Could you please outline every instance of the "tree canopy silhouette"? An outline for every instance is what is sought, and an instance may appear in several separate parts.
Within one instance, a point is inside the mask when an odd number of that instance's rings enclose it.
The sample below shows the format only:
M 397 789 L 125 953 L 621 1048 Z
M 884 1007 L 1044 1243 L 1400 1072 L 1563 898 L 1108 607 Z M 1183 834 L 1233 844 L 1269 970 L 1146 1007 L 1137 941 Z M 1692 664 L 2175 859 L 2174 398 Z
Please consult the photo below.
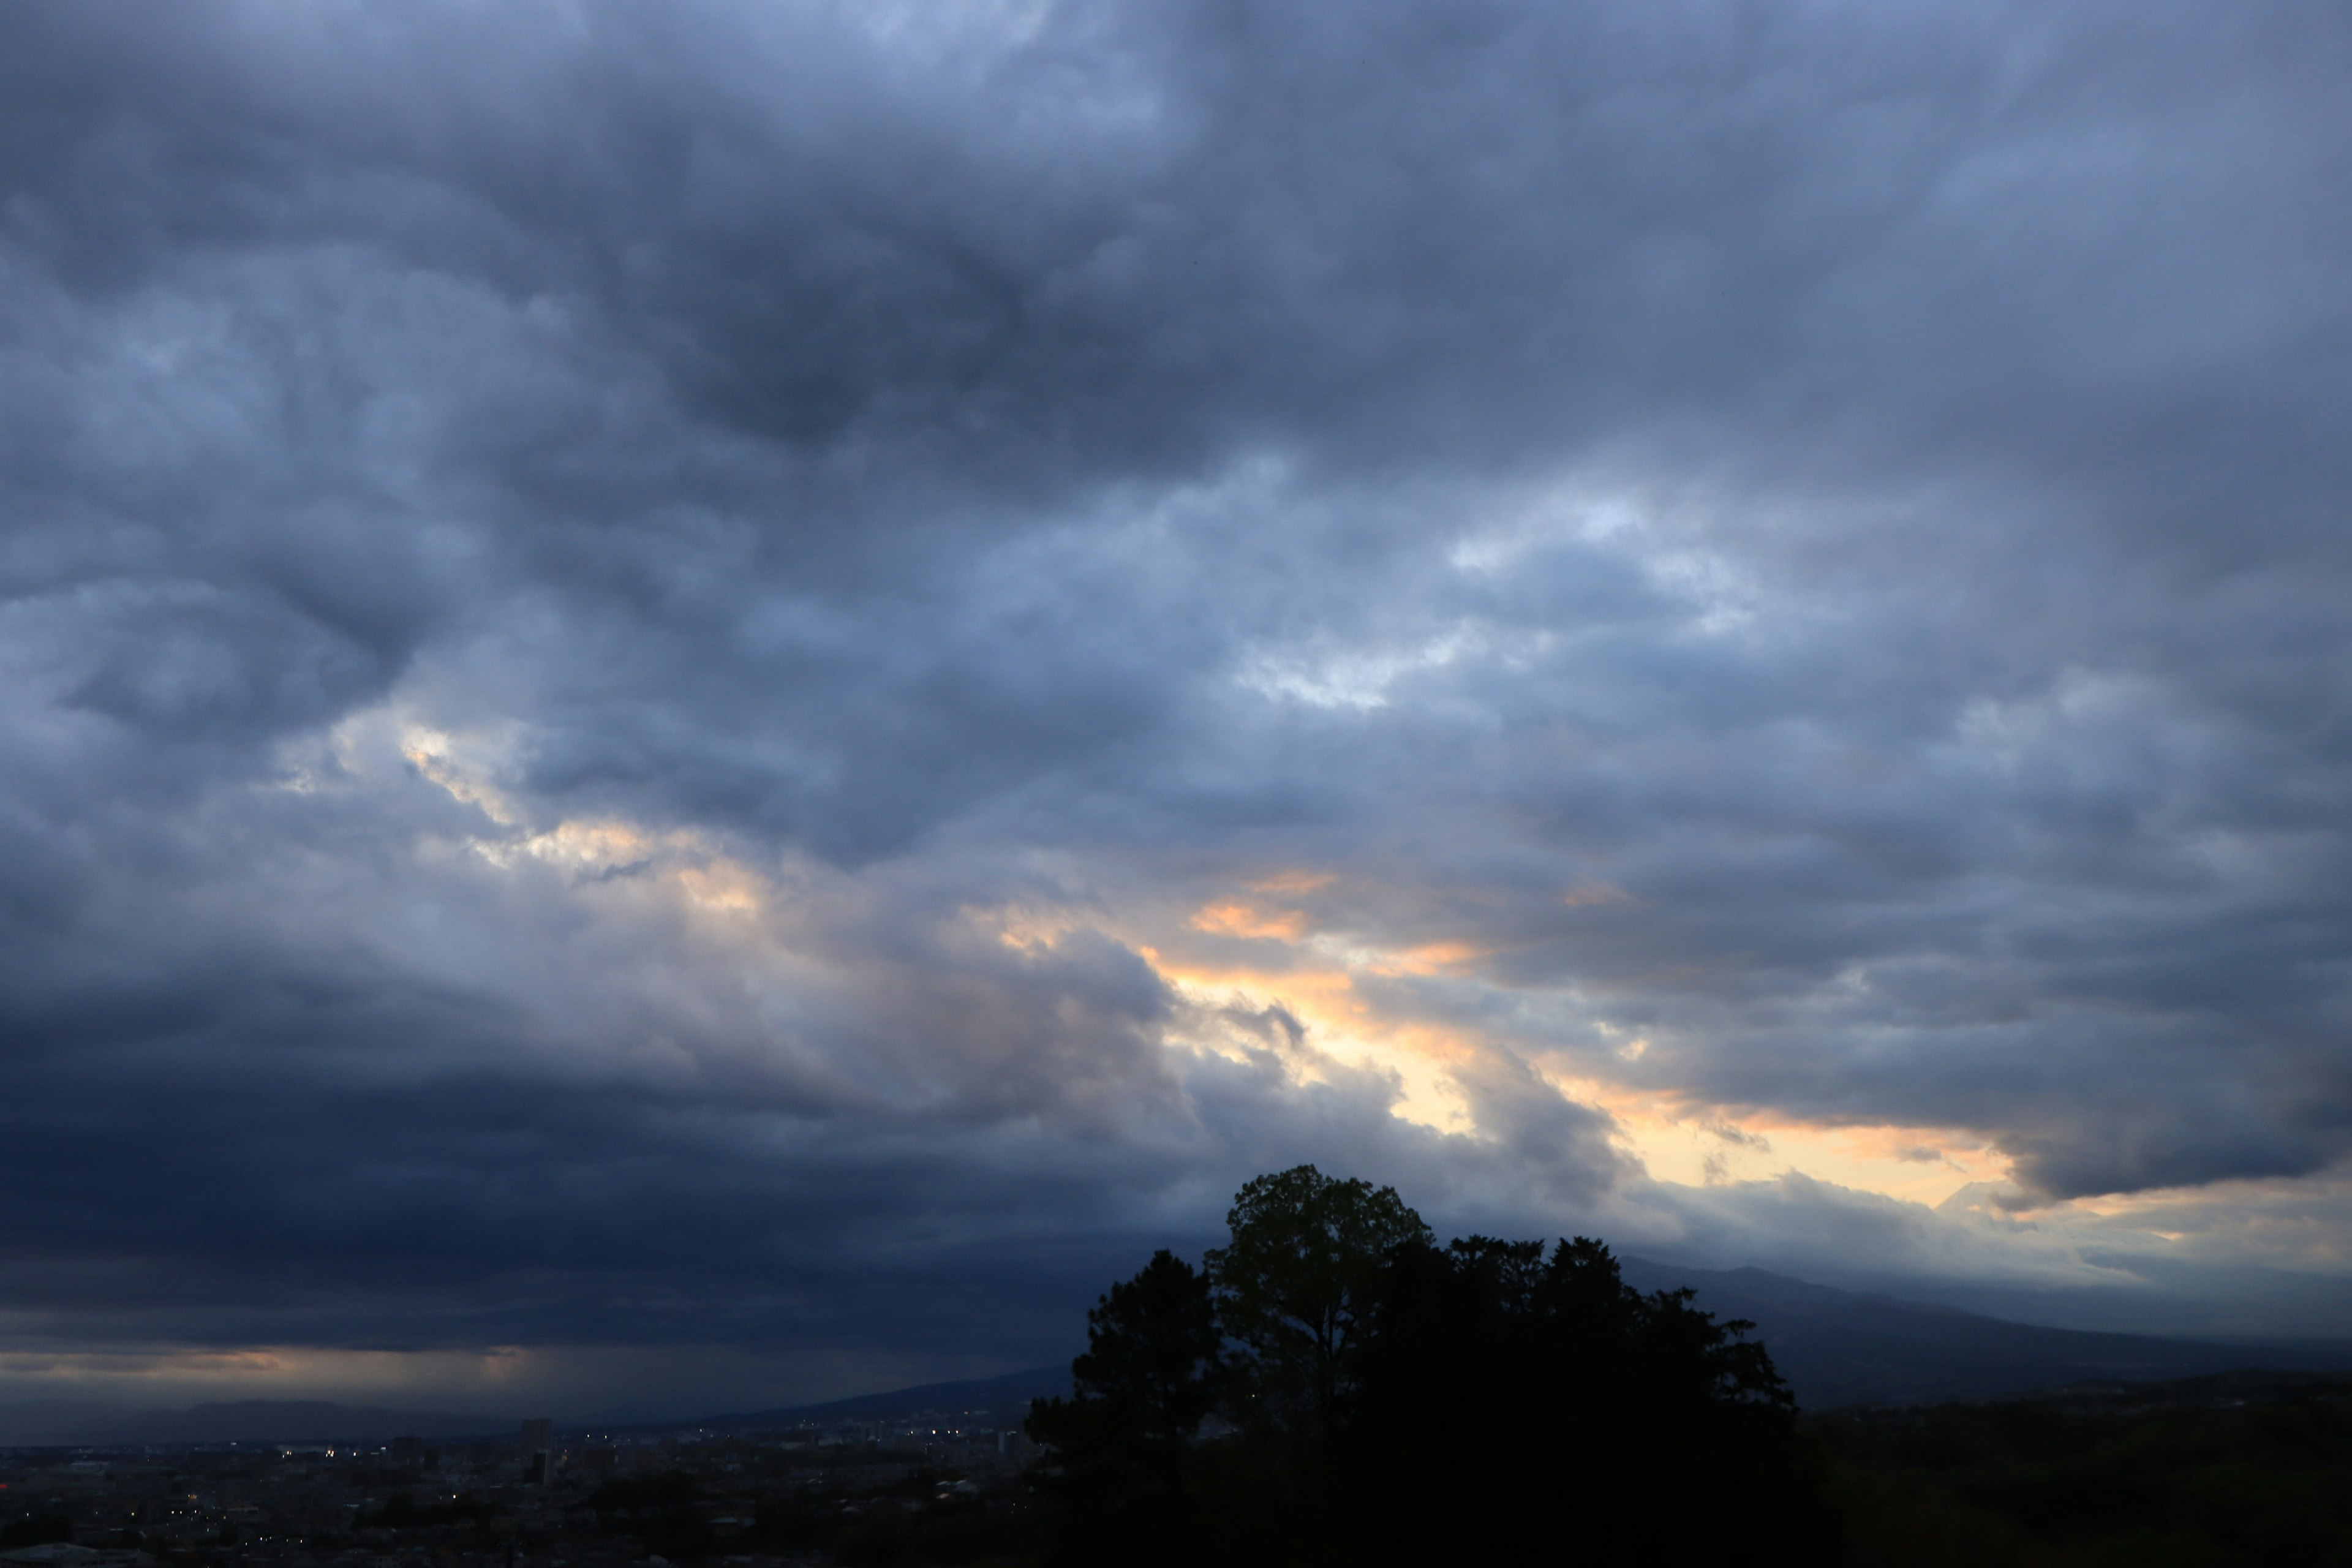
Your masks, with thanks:
M 1335 1437 L 1347 1365 L 1389 1255 L 1400 1247 L 1431 1240 L 1430 1229 L 1391 1187 L 1374 1188 L 1363 1180 L 1327 1178 L 1310 1164 L 1255 1179 L 1241 1189 L 1228 1215 L 1230 1244 L 1207 1253 L 1206 1269 L 1216 1289 L 1219 1321 L 1244 1350 L 1249 1377 L 1244 1387 L 1256 1415 L 1295 1425 L 1321 1443 Z
M 1299 1167 L 1248 1183 L 1228 1215 L 1233 1238 L 1197 1272 L 1164 1250 L 1089 1313 L 1089 1351 L 1074 1364 L 1076 1396 L 1034 1406 L 1029 1429 L 1052 1452 L 1045 1486 L 1063 1504 L 1063 1562 L 1212 1560 L 1259 1564 L 1397 1564 L 1509 1560 L 1682 1563 L 1766 1550 L 1829 1562 L 1836 1547 L 1811 1451 L 1794 1429 L 1792 1399 L 1746 1322 L 1718 1323 L 1684 1291 L 1643 1293 L 1627 1287 L 1607 1247 L 1584 1238 L 1546 1244 L 1474 1237 L 1442 1247 L 1396 1192 Z
M 1088 1350 L 1073 1363 L 1074 1396 L 1036 1402 L 1027 1426 L 1033 1437 L 1053 1447 L 1058 1460 L 1050 1483 L 1066 1504 L 1066 1546 L 1091 1552 L 1110 1549 L 1130 1561 L 1176 1560 L 1190 1541 L 1192 1456 L 1198 1430 L 1226 1389 L 1229 1367 L 1207 1278 L 1162 1248 L 1132 1280 L 1113 1286 L 1088 1314 Z
M 1572 1511 L 1579 1545 L 1591 1561 L 1710 1561 L 1771 1542 L 1828 1557 L 1830 1530 L 1818 1483 L 1793 1426 L 1794 1402 L 1745 1321 L 1719 1322 L 1690 1304 L 1690 1290 L 1643 1294 L 1625 1285 L 1610 1249 L 1584 1237 L 1545 1246 L 1474 1237 L 1441 1248 L 1414 1243 L 1391 1254 L 1360 1356 L 1338 1458 L 1353 1562 L 1366 1563 L 1500 1560 Z

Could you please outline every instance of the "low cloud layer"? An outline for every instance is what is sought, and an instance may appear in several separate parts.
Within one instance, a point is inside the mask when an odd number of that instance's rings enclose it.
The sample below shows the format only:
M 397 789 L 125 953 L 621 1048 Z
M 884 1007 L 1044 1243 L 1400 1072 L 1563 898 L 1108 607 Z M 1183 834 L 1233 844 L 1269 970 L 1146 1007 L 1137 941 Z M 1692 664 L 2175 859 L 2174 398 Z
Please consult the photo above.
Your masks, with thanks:
M 2341 1173 L 2352 1140 L 2347 699 L 2347 26 L 2329 7 L 1544 5 L 1352 5 L 30 6 L 0 22 L 0 1371 L 35 1381 L 228 1351 L 537 1355 L 578 1401 L 658 1402 L 627 1357 L 672 1355 L 790 1394 L 1050 1360 L 1102 1281 L 1160 1242 L 1202 1243 L 1239 1179 L 1305 1159 L 1388 1181 L 1447 1224 L 1601 1233 L 1691 1259 L 2121 1292 L 2351 1269 Z

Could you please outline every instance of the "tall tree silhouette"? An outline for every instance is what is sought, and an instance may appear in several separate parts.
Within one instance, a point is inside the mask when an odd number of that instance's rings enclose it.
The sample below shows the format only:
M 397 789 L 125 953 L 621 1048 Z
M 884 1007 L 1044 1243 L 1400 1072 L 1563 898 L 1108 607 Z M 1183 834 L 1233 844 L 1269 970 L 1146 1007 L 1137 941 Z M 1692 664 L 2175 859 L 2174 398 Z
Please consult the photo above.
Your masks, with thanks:
M 1391 1187 L 1326 1176 L 1308 1164 L 1256 1178 L 1241 1189 L 1228 1215 L 1231 1242 L 1206 1254 L 1206 1269 L 1215 1286 L 1220 1323 L 1246 1352 L 1248 1415 L 1286 1426 L 1316 1444 L 1328 1446 L 1336 1433 L 1348 1362 L 1388 1256 L 1402 1245 L 1429 1243 L 1431 1230 Z
M 1088 1314 L 1088 1350 L 1073 1363 L 1074 1397 L 1035 1402 L 1026 1426 L 1031 1436 L 1053 1450 L 1046 1486 L 1065 1502 L 1068 1516 L 1063 1546 L 1070 1561 L 1100 1562 L 1106 1548 L 1129 1562 L 1175 1561 L 1184 1555 L 1191 1536 L 1188 1489 L 1191 1454 L 1199 1428 L 1224 1390 L 1228 1365 L 1207 1278 L 1163 1248 L 1131 1280 L 1113 1286 Z

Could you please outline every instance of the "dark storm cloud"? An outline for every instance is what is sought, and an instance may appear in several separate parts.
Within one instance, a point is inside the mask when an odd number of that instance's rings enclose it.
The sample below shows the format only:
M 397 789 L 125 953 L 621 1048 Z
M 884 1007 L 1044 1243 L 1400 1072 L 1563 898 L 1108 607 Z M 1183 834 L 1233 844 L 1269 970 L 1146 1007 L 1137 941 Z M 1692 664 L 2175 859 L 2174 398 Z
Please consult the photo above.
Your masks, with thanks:
M 1235 1180 L 1304 1157 L 1401 1182 L 1431 1209 L 1500 1225 L 1671 1211 L 1687 1237 L 1859 1235 L 1928 1222 L 1815 1191 L 1662 1200 L 1545 1073 L 1807 1121 L 1971 1130 L 2046 1196 L 2322 1172 L 2347 1148 L 2345 632 L 2347 26 L 2330 8 L 1398 5 L 1329 6 L 23 8 L 0 24 L 0 960 L 11 1303 L 136 1338 L 423 1343 L 806 1336 L 984 1361 L 1044 1353 L 1024 1301 L 1077 1302 L 1149 1240 L 1205 1237 Z M 1343 1060 L 1274 1000 L 1203 1001 L 1164 967 L 1324 963 L 1260 934 L 1201 935 L 1186 917 L 1289 871 L 1298 933 L 1446 960 L 1357 976 L 1380 1015 L 1452 1030 L 1455 1131 L 1399 1119 L 1404 1081 Z M 1999 1243 L 1934 1235 L 1920 1268 L 1992 1268 Z

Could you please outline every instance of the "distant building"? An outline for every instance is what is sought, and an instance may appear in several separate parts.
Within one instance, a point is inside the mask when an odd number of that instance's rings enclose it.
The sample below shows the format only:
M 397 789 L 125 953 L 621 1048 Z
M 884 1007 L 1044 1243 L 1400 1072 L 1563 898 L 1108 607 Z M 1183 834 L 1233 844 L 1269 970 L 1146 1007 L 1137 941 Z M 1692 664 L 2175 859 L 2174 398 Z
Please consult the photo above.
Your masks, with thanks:
M 552 1426 L 551 1417 L 525 1419 L 520 1426 L 524 1484 L 546 1485 L 552 1480 Z

